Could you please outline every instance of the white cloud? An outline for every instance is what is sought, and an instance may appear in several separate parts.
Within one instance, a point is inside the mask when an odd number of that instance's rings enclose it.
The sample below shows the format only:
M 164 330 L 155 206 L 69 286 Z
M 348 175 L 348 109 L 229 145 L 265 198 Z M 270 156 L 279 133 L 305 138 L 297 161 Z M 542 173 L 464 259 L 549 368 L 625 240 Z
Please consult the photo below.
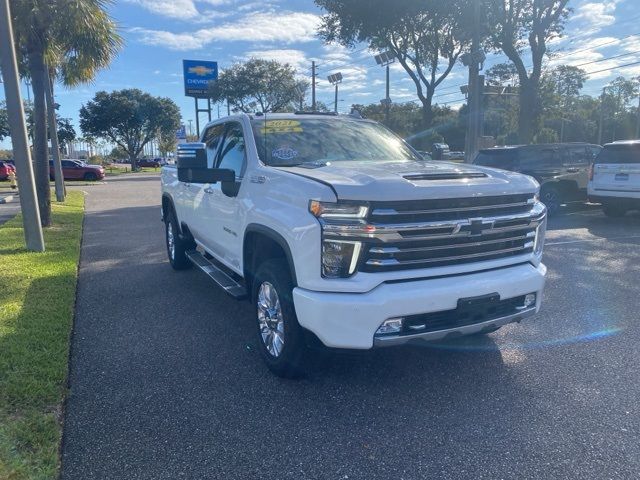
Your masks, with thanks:
M 270 49 L 268 50 L 254 50 L 246 52 L 242 58 L 243 60 L 253 57 L 268 60 L 274 60 L 283 63 L 287 63 L 293 67 L 299 72 L 310 69 L 311 61 L 307 59 L 306 55 L 302 50 L 288 49 Z
M 148 45 L 163 46 L 173 50 L 187 51 L 201 49 L 214 42 L 240 41 L 255 42 L 273 42 L 277 41 L 286 43 L 314 41 L 319 19 L 317 15 L 301 12 L 263 12 L 246 15 L 234 22 L 228 22 L 219 26 L 204 28 L 191 32 L 176 33 L 167 31 L 138 28 L 134 28 L 130 30 L 140 36 L 140 41 Z
M 126 0 L 124 1 L 138 5 L 155 14 L 183 20 L 195 18 L 199 15 L 197 8 L 192 0 Z
M 581 28 L 581 32 L 587 29 L 594 30 L 598 30 L 614 23 L 616 19 L 614 14 L 617 4 L 621 0 L 607 0 L 609 1 L 592 2 L 584 3 L 575 9 L 575 13 L 572 17 L 572 22 L 578 21 L 582 21 Z

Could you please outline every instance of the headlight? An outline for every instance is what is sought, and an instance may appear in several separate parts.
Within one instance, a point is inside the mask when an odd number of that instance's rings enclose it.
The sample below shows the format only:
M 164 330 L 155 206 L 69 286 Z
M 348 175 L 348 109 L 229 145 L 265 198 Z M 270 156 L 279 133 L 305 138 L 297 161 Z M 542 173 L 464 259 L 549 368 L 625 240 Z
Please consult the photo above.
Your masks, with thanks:
M 352 275 L 356 269 L 361 249 L 361 242 L 355 242 L 332 240 L 323 240 L 322 245 L 322 276 L 329 278 L 343 278 Z
M 313 200 L 309 202 L 309 211 L 315 216 L 319 218 L 332 219 L 330 218 L 341 219 L 364 219 L 367 215 L 369 207 L 356 204 L 345 204 L 321 202 Z
M 539 258 L 541 258 L 543 253 L 544 244 L 546 232 L 547 221 L 547 217 L 546 215 L 536 229 L 536 233 L 534 245 L 534 254 Z

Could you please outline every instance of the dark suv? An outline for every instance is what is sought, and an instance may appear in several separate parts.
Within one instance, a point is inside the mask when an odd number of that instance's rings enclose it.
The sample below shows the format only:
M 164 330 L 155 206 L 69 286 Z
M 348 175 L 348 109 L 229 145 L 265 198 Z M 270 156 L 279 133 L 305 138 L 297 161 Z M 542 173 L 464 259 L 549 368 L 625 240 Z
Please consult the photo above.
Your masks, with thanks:
M 598 145 L 583 143 L 567 143 L 563 144 L 550 144 L 498 147 L 480 150 L 473 162 L 475 164 L 523 173 L 534 177 L 541 185 L 540 199 L 547 207 L 550 214 L 556 213 L 563 202 L 578 200 L 586 200 L 590 166 L 602 147 Z

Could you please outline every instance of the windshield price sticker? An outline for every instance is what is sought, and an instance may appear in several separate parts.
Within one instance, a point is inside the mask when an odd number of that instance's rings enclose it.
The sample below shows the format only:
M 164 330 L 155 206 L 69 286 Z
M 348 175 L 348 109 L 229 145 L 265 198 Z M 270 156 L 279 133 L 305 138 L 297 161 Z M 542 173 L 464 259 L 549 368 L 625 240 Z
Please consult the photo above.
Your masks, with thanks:
M 267 120 L 261 130 L 261 133 L 299 133 L 304 132 L 302 128 L 299 121 L 295 120 Z

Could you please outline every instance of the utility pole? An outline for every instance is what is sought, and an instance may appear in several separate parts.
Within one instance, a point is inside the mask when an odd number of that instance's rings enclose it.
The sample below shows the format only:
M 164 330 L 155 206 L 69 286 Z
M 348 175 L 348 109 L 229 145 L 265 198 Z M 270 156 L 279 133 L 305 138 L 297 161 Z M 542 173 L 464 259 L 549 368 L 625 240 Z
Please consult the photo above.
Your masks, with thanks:
M 638 103 L 637 117 L 636 128 L 636 133 L 635 137 L 636 139 L 640 139 L 640 94 L 639 92 Z M 640 82 L 640 77 L 638 77 L 638 81 Z
M 193 131 L 192 126 L 193 120 L 191 119 L 188 120 L 189 126 L 189 135 L 191 136 L 193 135 Z M 218 111 L 219 113 L 219 110 Z
M 27 133 L 14 46 L 9 0 L 0 0 L 0 53 L 8 118 L 11 132 L 12 145 L 15 163 L 19 180 L 20 200 L 26 245 L 27 249 L 39 252 L 44 252 L 45 248 L 36 194 L 32 163 L 27 137 Z
M 601 96 L 600 115 L 599 119 L 598 138 L 598 145 L 602 145 L 603 128 L 604 116 L 604 104 L 606 87 L 603 87 L 602 93 Z
M 471 51 L 463 56 L 462 61 L 465 66 L 468 66 L 469 71 L 468 76 L 468 124 L 465 145 L 465 162 L 470 163 L 474 157 L 478 149 L 478 142 L 480 134 L 481 110 L 482 95 L 480 81 L 480 68 L 486 58 L 481 49 L 480 43 L 480 0 L 474 0 L 474 22 Z
M 312 111 L 316 111 L 316 62 L 312 60 Z
M 57 125 L 55 104 L 53 94 L 52 79 L 47 69 L 45 83 L 45 90 L 49 128 L 49 136 L 51 140 L 51 145 L 54 169 L 55 191 L 57 202 L 63 202 L 65 198 L 65 189 L 63 173 L 61 165 L 60 151 L 57 130 Z

